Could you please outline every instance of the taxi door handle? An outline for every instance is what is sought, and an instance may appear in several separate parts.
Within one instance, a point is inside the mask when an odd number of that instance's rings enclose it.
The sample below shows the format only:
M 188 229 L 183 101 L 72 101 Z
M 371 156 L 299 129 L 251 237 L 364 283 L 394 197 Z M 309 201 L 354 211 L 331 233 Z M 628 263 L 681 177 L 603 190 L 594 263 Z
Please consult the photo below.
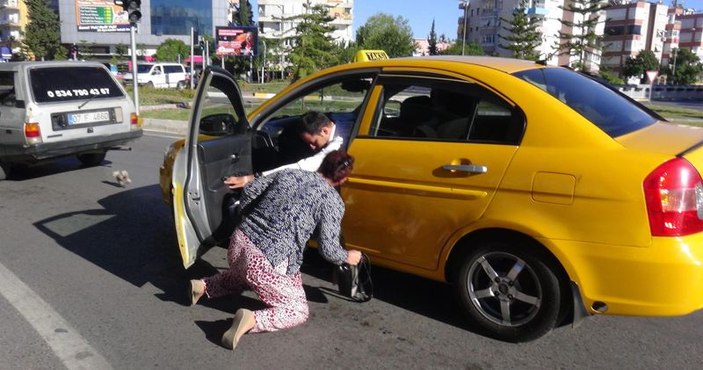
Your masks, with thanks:
M 465 172 L 469 173 L 478 174 L 486 173 L 488 170 L 487 166 L 481 165 L 454 165 L 448 164 L 441 167 L 445 170 L 453 172 Z

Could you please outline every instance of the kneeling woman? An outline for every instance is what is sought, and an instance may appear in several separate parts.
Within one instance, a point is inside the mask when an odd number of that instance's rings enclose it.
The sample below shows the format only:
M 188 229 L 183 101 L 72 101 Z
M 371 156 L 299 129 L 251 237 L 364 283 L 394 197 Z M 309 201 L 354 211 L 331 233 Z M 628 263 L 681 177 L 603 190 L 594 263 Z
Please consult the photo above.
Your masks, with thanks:
M 236 312 L 232 326 L 222 337 L 223 346 L 234 349 L 242 335 L 248 332 L 268 332 L 292 327 L 304 323 L 308 317 L 308 305 L 303 287 L 300 269 L 306 244 L 314 231 L 318 230 L 319 251 L 324 258 L 334 264 L 339 265 L 345 262 L 354 265 L 358 264 L 362 254 L 357 250 L 346 251 L 340 244 L 340 228 L 345 206 L 335 187 L 345 182 L 353 167 L 353 158 L 341 149 L 328 154 L 317 172 L 298 170 L 284 170 L 269 176 L 255 179 L 244 188 L 241 200 L 244 218 L 231 237 L 228 253 L 229 270 L 202 280 L 191 280 L 191 296 L 193 305 L 205 294 L 210 298 L 242 293 L 245 289 L 254 291 L 269 308 L 253 311 L 241 308 Z

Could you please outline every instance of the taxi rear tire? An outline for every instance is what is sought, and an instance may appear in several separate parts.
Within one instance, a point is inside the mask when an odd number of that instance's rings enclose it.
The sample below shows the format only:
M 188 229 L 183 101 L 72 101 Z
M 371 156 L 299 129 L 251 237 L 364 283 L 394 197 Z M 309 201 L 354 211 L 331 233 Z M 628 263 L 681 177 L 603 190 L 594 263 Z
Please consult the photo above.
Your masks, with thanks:
M 106 151 L 95 153 L 85 153 L 76 155 L 78 159 L 85 167 L 91 167 L 99 165 L 103 162 L 106 156 Z
M 558 323 L 560 310 L 561 294 L 559 282 L 557 276 L 533 246 L 528 244 L 503 241 L 481 241 L 470 251 L 463 256 L 456 282 L 458 296 L 470 318 L 486 331 L 487 335 L 507 342 L 525 342 L 539 338 L 551 331 Z

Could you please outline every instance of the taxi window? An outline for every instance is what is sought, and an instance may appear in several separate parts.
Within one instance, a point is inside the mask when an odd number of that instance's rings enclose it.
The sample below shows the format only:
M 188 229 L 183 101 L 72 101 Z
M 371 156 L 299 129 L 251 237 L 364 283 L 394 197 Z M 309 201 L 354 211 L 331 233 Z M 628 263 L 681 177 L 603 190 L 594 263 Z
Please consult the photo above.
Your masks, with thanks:
M 121 97 L 125 95 L 108 72 L 103 67 L 73 66 L 66 67 L 32 68 L 29 73 L 30 82 L 35 102 L 40 103 L 82 100 L 91 98 L 95 99 Z
M 383 87 L 382 107 L 374 124 L 371 128 L 371 136 L 437 141 L 481 142 L 513 145 L 519 143 L 524 127 L 524 118 L 519 111 L 484 88 L 474 83 L 425 78 L 398 78 L 390 77 L 378 81 Z
M 655 123 L 658 119 L 644 108 L 635 104 L 619 93 L 594 80 L 567 69 L 561 68 L 540 68 L 519 72 L 514 75 L 544 90 L 583 116 L 609 135 L 615 137 L 635 131 Z

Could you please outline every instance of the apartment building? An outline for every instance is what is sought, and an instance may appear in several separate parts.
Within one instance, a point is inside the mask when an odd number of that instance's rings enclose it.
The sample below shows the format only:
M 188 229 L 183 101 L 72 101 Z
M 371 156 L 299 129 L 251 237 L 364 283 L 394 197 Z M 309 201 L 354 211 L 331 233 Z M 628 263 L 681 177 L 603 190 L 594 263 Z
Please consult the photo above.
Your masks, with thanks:
M 675 22 L 680 24 L 678 43 L 678 47 L 691 50 L 695 54 L 703 61 L 703 13 L 697 13 L 692 9 L 686 9 L 682 7 L 677 7 L 672 10 Z
M 510 26 L 505 21 L 512 19 L 514 10 L 519 6 L 520 0 L 475 0 L 477 1 L 459 1 L 459 8 L 463 14 L 459 19 L 458 34 L 459 39 L 466 37 L 467 42 L 472 42 L 481 46 L 486 54 L 507 57 L 511 57 L 513 52 L 500 46 L 506 42 L 499 35 L 507 36 L 508 31 L 503 28 Z M 542 35 L 542 41 L 537 50 L 547 63 L 553 65 L 569 65 L 579 58 L 578 57 L 559 53 L 554 47 L 560 44 L 559 31 L 575 35 L 586 31 L 576 28 L 570 29 L 562 24 L 561 20 L 569 20 L 578 23 L 580 15 L 562 9 L 570 4 L 570 0 L 527 0 L 526 11 L 528 15 L 536 17 L 540 20 L 538 30 Z M 600 52 L 595 50 L 586 56 L 586 64 L 590 70 L 597 70 L 600 63 Z M 596 32 L 601 32 L 604 26 L 602 21 L 596 28 Z M 605 21 L 605 13 L 599 16 Z
M 27 8 L 24 0 L 0 0 L 0 46 L 2 46 L 2 53 L 1 58 L 7 61 L 13 52 L 19 52 L 21 38 L 27 23 Z
M 258 0 L 258 14 L 259 36 L 272 39 L 283 39 L 286 44 L 290 46 L 291 38 L 296 36 L 296 28 L 299 22 L 296 17 L 306 12 L 305 4 L 315 5 L 320 4 L 329 9 L 329 15 L 334 18 L 329 24 L 334 27 L 331 37 L 338 42 L 346 44 L 354 40 L 352 25 L 353 19 L 353 8 L 354 0 Z
M 601 66 L 617 72 L 621 71 L 628 58 L 634 58 L 643 50 L 652 50 L 657 58 L 661 60 L 664 54 L 668 54 L 671 43 L 676 39 L 673 35 L 675 34 L 674 27 L 669 26 L 670 18 L 668 12 L 669 6 L 659 3 L 652 3 L 644 1 L 637 1 L 633 2 L 615 5 L 608 8 L 606 12 L 607 20 L 605 26 L 603 42 L 604 48 Z
M 270 48 L 270 54 L 273 54 L 273 60 L 267 61 L 267 66 L 271 71 L 283 73 L 284 69 L 290 66 L 288 54 L 293 46 L 297 26 L 300 20 L 295 18 L 306 12 L 306 4 L 314 5 L 321 4 L 329 9 L 329 15 L 334 18 L 329 24 L 335 28 L 330 36 L 339 43 L 347 44 L 354 39 L 352 26 L 353 20 L 353 0 L 258 0 L 257 4 L 259 36 L 265 43 L 265 39 L 281 40 L 278 48 Z

